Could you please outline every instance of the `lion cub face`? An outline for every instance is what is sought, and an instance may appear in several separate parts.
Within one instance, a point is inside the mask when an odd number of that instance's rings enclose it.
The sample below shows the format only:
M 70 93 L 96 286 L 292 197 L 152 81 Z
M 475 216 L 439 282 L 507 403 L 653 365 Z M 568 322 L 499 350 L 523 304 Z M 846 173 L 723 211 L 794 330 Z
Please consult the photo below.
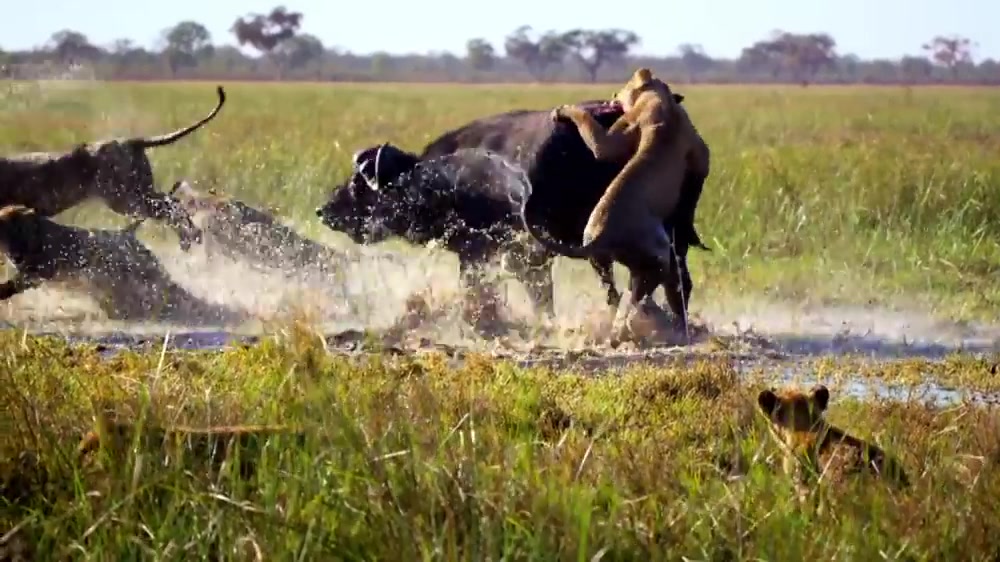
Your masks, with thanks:
M 785 437 L 789 437 L 793 434 L 816 431 L 824 422 L 823 415 L 829 404 L 829 390 L 823 385 L 817 385 L 807 394 L 795 389 L 785 389 L 777 393 L 770 389 L 762 390 L 758 396 L 758 403 L 761 409 L 768 417 L 777 431 Z

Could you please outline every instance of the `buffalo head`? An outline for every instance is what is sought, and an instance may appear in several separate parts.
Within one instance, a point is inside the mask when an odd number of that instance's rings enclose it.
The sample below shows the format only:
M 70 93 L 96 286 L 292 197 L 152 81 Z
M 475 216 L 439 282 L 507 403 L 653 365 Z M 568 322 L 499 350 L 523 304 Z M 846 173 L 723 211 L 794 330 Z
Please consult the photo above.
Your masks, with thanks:
M 360 244 L 377 243 L 394 234 L 394 225 L 388 224 L 392 219 L 393 196 L 395 195 L 394 185 L 401 176 L 412 170 L 419 162 L 419 157 L 388 143 L 384 143 L 356 152 L 352 158 L 353 169 L 350 178 L 343 184 L 335 188 L 328 202 L 315 211 L 325 226 L 335 231 L 343 232 L 354 242 Z

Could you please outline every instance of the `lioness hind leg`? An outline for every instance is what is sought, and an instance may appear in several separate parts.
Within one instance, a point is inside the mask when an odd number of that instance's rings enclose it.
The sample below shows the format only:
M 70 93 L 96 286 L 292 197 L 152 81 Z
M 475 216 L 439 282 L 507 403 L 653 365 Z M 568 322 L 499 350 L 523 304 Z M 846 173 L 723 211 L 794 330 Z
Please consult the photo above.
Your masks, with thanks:
M 660 283 L 660 278 L 656 275 L 657 270 L 653 268 L 643 268 L 634 270 L 630 274 L 630 288 L 631 292 L 629 305 L 633 308 L 638 308 L 641 302 L 653 294 L 656 288 Z
M 654 291 L 658 285 L 659 278 L 652 274 L 656 271 L 644 268 L 630 268 L 630 297 L 625 311 L 621 319 L 621 323 L 613 329 L 614 335 L 611 342 L 612 347 L 618 347 L 622 340 L 639 335 L 634 333 L 631 326 L 634 316 L 640 312 L 639 304 Z M 619 322 L 618 314 L 616 314 L 615 325 Z

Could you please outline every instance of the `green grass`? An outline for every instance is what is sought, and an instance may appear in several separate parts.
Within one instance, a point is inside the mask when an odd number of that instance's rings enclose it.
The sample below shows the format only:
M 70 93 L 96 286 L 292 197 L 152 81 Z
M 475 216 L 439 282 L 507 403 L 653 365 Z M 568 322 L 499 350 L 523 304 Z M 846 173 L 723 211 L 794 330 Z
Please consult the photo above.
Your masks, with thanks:
M 742 295 L 775 297 L 816 303 L 847 302 L 921 307 L 950 318 L 995 320 L 1000 289 L 995 280 L 1000 262 L 1000 193 L 998 186 L 1000 140 L 992 133 L 1000 124 L 1000 93 L 989 89 L 927 88 L 682 86 L 691 115 L 712 149 L 712 170 L 698 211 L 697 226 L 714 253 L 693 252 L 692 263 L 696 285 L 693 308 L 712 299 Z M 515 108 L 540 108 L 607 95 L 611 86 L 520 86 L 251 84 L 228 84 L 229 101 L 218 120 L 192 138 L 150 154 L 161 188 L 182 176 L 258 205 L 276 208 L 306 234 L 325 234 L 313 211 L 348 171 L 351 153 L 386 139 L 414 151 L 445 131 L 480 116 Z M 186 124 L 208 112 L 215 100 L 211 83 L 88 84 L 80 83 L 10 84 L 0 114 L 0 150 L 68 149 L 72 143 L 117 134 L 155 133 Z M 122 223 L 95 204 L 68 213 L 69 219 L 86 224 Z M 567 263 L 572 277 L 597 285 L 586 263 Z
M 864 438 L 874 439 L 903 462 L 913 487 L 900 492 L 867 478 L 827 482 L 818 489 L 825 510 L 816 512 L 798 503 L 753 399 L 763 383 L 754 376 L 741 381 L 726 360 L 700 360 L 663 368 L 632 367 L 619 377 L 586 377 L 572 371 L 523 370 L 476 355 L 458 369 L 446 367 L 444 356 L 392 358 L 375 354 L 351 359 L 329 355 L 300 331 L 291 336 L 244 349 L 214 353 L 123 354 L 106 361 L 95 350 L 9 333 L 0 336 L 1 459 L 0 490 L 11 504 L 0 507 L 0 529 L 18 528 L 6 548 L 32 546 L 33 559 L 201 559 L 213 555 L 236 560 L 254 559 L 257 548 L 266 560 L 590 560 L 602 552 L 604 560 L 757 559 L 880 559 L 879 553 L 908 560 L 992 559 L 1000 545 L 997 412 L 972 405 L 938 409 L 917 402 L 856 401 L 834 386 L 830 419 Z M 81 469 L 69 459 L 80 435 L 92 427 L 93 408 L 109 403 L 125 417 L 189 424 L 291 423 L 311 430 L 303 448 L 265 447 L 255 479 L 244 482 L 228 472 L 208 482 L 201 472 L 162 466 L 152 450 L 112 465 L 96 456 Z M 728 481 L 713 467 L 740 454 L 759 458 L 742 480 Z

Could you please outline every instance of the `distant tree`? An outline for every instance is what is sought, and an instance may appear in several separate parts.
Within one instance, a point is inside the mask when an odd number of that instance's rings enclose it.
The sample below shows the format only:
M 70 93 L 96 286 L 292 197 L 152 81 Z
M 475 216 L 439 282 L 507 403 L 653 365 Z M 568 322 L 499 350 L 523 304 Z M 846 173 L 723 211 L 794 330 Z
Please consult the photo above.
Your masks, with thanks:
M 697 44 L 689 44 L 685 43 L 680 45 L 678 49 L 680 53 L 681 60 L 687 71 L 691 82 L 695 82 L 698 75 L 711 68 L 713 61 L 705 52 L 702 46 Z
M 282 43 L 294 37 L 300 27 L 303 16 L 301 12 L 290 12 L 283 6 L 277 6 L 268 15 L 258 14 L 251 14 L 244 18 L 238 18 L 230 29 L 234 34 L 240 46 L 249 45 L 272 60 L 275 64 L 279 80 L 283 75 L 283 66 L 278 58 L 274 57 L 275 49 Z
M 863 61 L 858 55 L 852 54 L 848 54 L 837 58 L 834 62 L 837 71 L 841 78 L 850 81 L 856 81 L 859 77 Z
M 795 80 L 805 85 L 812 81 L 822 68 L 833 66 L 836 59 L 835 40 L 829 35 L 824 33 L 796 34 L 778 30 L 772 33 L 771 39 L 757 42 L 748 49 L 744 49 L 743 56 L 758 66 L 770 66 L 776 77 L 775 67 L 787 69 Z
M 866 70 L 862 77 L 863 82 L 868 83 L 897 83 L 902 79 L 899 64 L 892 60 L 886 59 L 875 59 L 867 62 Z
M 531 30 L 530 26 L 525 25 L 518 28 L 512 33 L 506 37 L 504 45 L 506 54 L 511 59 L 517 60 L 523 64 L 531 75 L 537 80 L 541 79 L 540 73 L 541 59 L 539 52 L 539 45 L 531 39 L 528 34 Z
M 544 34 L 536 41 L 531 39 L 529 35 L 532 27 L 525 25 L 517 29 L 505 39 L 505 50 L 508 57 L 523 63 L 532 77 L 539 81 L 544 80 L 550 67 L 556 66 L 564 60 L 569 50 L 564 35 L 550 30 Z
M 980 62 L 980 63 L 977 67 L 977 72 L 982 83 L 993 85 L 1000 84 L 1000 62 L 993 59 L 988 58 Z
M 135 43 L 132 39 L 126 38 L 120 38 L 115 40 L 111 43 L 110 52 L 117 56 L 124 56 L 131 52 L 137 48 Z
M 115 65 L 117 71 L 121 72 L 126 69 L 129 65 L 133 63 L 134 57 L 134 53 L 138 50 L 134 40 L 127 38 L 120 38 L 115 40 L 111 43 L 110 50 L 111 57 Z
M 496 62 L 496 55 L 494 47 L 484 39 L 480 38 L 473 38 L 468 41 L 466 45 L 466 58 L 469 66 L 476 70 L 485 71 L 491 70 L 494 66 Z
M 237 71 L 246 67 L 248 62 L 247 58 L 237 47 L 229 45 L 220 45 L 215 48 L 208 64 L 214 71 L 220 71 L 228 73 Z
M 775 45 L 767 41 L 759 41 L 748 47 L 743 49 L 737 63 L 738 68 L 751 72 L 765 72 L 773 79 L 777 79 L 784 65 L 782 55 L 776 50 Z
M 904 56 L 899 62 L 900 72 L 904 80 L 909 83 L 917 83 L 929 81 L 933 74 L 933 64 L 927 59 L 922 57 L 912 56 Z
M 386 78 L 394 70 L 393 65 L 392 56 L 384 52 L 377 52 L 372 55 L 370 61 L 370 70 L 373 75 L 378 78 Z
M 179 68 L 195 66 L 201 57 L 210 57 L 212 53 L 211 36 L 209 31 L 201 24 L 195 21 L 187 20 L 179 23 L 163 32 L 163 38 L 166 44 L 163 54 L 166 58 L 170 67 L 171 73 L 175 73 Z
M 975 46 L 974 42 L 964 37 L 955 35 L 951 36 L 937 36 L 921 47 L 928 52 L 932 60 L 950 71 L 953 79 L 957 79 L 959 66 L 964 63 L 972 63 L 972 50 Z
M 449 52 L 443 52 L 435 55 L 431 63 L 432 72 L 436 74 L 442 73 L 445 78 L 450 81 L 458 79 L 463 75 L 464 65 L 460 58 Z
M 102 50 L 90 43 L 89 39 L 83 34 L 79 32 L 71 30 L 62 30 L 53 34 L 50 39 L 48 45 L 50 51 L 62 62 L 70 64 L 82 61 L 93 61 L 100 56 Z
M 282 64 L 292 69 L 300 69 L 306 67 L 313 62 L 321 60 L 325 51 L 324 46 L 320 39 L 313 35 L 309 34 L 304 34 L 291 37 L 278 45 L 275 49 L 275 54 L 281 59 Z
M 566 40 L 565 35 L 551 30 L 544 33 L 538 40 L 540 60 L 542 64 L 541 70 L 543 79 L 550 68 L 557 68 L 564 62 L 570 51 L 570 47 Z
M 619 29 L 597 30 L 599 31 L 576 29 L 563 34 L 561 42 L 573 57 L 586 71 L 591 82 L 596 82 L 599 69 L 603 64 L 624 58 L 632 48 L 640 43 L 640 37 L 633 32 Z

